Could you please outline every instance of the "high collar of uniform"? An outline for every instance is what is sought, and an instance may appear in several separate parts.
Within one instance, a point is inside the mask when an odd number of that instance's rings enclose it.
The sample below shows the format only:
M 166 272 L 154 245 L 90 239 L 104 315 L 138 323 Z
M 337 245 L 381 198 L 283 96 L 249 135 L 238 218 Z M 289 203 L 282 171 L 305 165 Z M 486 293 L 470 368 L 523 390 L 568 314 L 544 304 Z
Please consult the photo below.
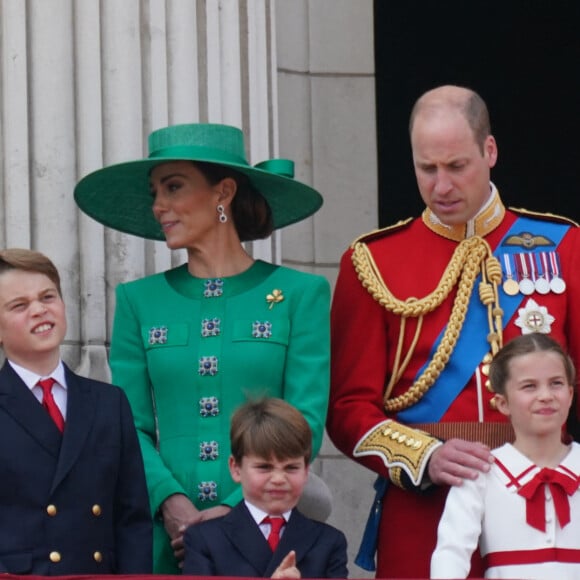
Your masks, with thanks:
M 427 207 L 422 214 L 422 219 L 425 225 L 431 230 L 441 236 L 458 242 L 473 236 L 479 236 L 483 237 L 487 235 L 499 226 L 505 214 L 505 207 L 502 202 L 495 186 L 491 183 L 491 194 L 489 199 L 475 217 L 464 224 L 459 224 L 449 225 L 445 224 Z

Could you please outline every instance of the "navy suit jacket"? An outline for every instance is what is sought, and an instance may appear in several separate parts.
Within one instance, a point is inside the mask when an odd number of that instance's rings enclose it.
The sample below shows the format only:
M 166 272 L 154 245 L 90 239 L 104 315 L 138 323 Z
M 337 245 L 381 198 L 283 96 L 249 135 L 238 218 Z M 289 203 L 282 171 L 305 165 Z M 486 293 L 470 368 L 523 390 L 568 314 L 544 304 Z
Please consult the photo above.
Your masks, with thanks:
M 65 366 L 67 386 L 67 413 L 64 434 L 60 433 L 50 416 L 7 361 L 0 371 L 0 571 L 17 574 L 58 575 L 114 573 L 152 573 L 152 524 L 141 454 L 129 404 L 122 390 L 113 386 L 76 375 Z
M 296 550 L 296 566 L 300 570 L 302 578 L 346 578 L 348 574 L 347 566 L 346 539 L 342 532 L 331 526 L 305 517 L 297 509 L 293 510 L 276 550 L 273 554 L 267 541 L 243 501 L 238 504 L 225 516 L 200 523 L 189 527 L 184 535 L 185 551 L 184 574 L 211 576 L 223 576 L 270 577 L 290 550 Z

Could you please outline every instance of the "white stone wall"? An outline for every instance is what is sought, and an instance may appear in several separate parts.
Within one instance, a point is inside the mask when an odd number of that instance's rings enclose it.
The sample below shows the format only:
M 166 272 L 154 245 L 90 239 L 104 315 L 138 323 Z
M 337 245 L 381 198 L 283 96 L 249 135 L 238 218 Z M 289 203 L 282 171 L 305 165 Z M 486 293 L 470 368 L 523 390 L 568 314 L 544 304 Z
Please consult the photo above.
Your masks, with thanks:
M 297 160 L 302 179 L 314 185 L 324 196 L 324 206 L 311 218 L 282 231 L 282 255 L 288 265 L 323 274 L 333 283 L 336 277 L 340 256 L 356 236 L 377 227 L 378 213 L 373 32 L 373 0 L 276 0 L 278 78 L 278 105 L 280 154 Z M 326 437 L 321 453 L 312 468 L 327 482 L 333 495 L 333 510 L 329 522 L 343 530 L 348 538 L 350 577 L 372 577 L 353 563 L 372 500 L 374 474 L 343 456 Z

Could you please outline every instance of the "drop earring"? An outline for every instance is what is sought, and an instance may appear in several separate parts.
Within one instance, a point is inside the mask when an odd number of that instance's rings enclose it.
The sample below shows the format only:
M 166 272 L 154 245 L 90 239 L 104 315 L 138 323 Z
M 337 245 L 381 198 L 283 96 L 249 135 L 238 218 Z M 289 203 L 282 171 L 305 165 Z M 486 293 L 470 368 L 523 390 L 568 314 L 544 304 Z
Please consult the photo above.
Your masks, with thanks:
M 218 218 L 221 223 L 225 223 L 229 220 L 225 212 L 223 204 L 219 204 L 216 209 L 219 215 Z

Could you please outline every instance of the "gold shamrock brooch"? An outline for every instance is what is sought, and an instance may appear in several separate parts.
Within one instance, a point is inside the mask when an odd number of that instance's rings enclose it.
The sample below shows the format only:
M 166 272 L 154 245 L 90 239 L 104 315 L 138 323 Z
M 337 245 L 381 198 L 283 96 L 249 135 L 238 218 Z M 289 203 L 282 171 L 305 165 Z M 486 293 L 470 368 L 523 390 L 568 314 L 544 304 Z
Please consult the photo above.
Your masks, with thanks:
M 281 290 L 277 289 L 274 289 L 271 294 L 266 295 L 266 300 L 269 305 L 269 309 L 273 308 L 274 304 L 284 301 L 284 297 Z

